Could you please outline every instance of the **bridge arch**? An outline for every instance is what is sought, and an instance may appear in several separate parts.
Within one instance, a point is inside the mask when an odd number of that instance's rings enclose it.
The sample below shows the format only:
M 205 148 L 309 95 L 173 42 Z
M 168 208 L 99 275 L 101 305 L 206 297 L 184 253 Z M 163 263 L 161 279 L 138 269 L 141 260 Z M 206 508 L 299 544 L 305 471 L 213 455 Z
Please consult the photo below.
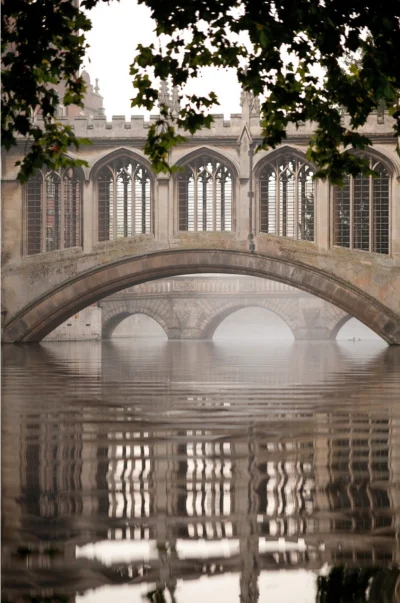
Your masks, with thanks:
M 341 329 L 347 322 L 353 318 L 352 316 L 348 315 L 345 316 L 340 318 L 332 331 L 331 338 L 331 339 L 336 340 L 338 334 Z
M 261 308 L 271 312 L 283 320 L 290 330 L 295 338 L 296 336 L 294 330 L 295 325 L 283 308 L 280 308 L 280 304 L 275 302 L 272 300 L 268 300 L 265 302 L 256 300 L 252 300 L 250 305 L 245 302 L 239 303 L 235 301 L 223 308 L 214 315 L 210 317 L 208 321 L 203 326 L 203 339 L 212 339 L 217 329 L 222 323 L 223 321 L 236 312 L 242 309 L 257 308 Z
M 118 261 L 106 263 L 69 279 L 26 306 L 4 326 L 3 342 L 33 342 L 41 339 L 69 317 L 90 304 L 126 288 L 140 283 L 165 277 L 197 273 L 223 273 L 240 274 L 271 279 L 299 288 L 331 303 L 358 319 L 389 343 L 400 344 L 400 321 L 394 312 L 359 288 L 323 270 L 308 266 L 293 259 L 237 251 L 201 249 L 188 249 L 184 250 L 171 250 L 131 257 L 126 257 Z
M 341 317 L 335 325 L 333 329 L 331 331 L 330 339 L 335 340 L 336 340 L 338 335 L 342 328 L 343 327 L 350 321 L 355 318 L 354 317 L 349 315 L 344 315 L 346 316 Z

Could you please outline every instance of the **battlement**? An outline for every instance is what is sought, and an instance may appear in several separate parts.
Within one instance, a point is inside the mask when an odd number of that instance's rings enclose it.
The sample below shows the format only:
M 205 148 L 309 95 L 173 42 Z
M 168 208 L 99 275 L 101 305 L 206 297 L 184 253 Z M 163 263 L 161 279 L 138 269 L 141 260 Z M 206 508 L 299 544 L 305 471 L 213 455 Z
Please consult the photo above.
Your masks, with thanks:
M 57 120 L 64 124 L 72 126 L 77 136 L 92 139 L 104 139 L 123 138 L 132 139 L 141 138 L 146 139 L 150 125 L 158 120 L 159 115 L 151 115 L 149 121 L 142 115 L 132 115 L 128 121 L 124 115 L 114 115 L 110 122 L 103 114 L 91 118 L 84 116 L 77 116 L 72 120 L 66 117 L 61 117 Z M 213 114 L 214 121 L 209 129 L 205 128 L 196 133 L 195 138 L 221 137 L 228 138 L 238 138 L 246 121 L 253 138 L 261 137 L 261 128 L 259 115 L 252 115 L 247 121 L 242 114 L 230 114 L 229 120 L 225 118 L 223 114 Z M 359 129 L 360 133 L 377 137 L 387 137 L 394 136 L 393 128 L 395 120 L 386 113 L 374 112 L 369 116 L 366 124 Z M 297 138 L 308 138 L 313 132 L 316 126 L 311 122 L 306 122 L 298 127 L 294 124 L 289 124 L 287 130 L 287 136 Z M 350 118 L 348 114 L 343 115 L 343 125 L 350 125 Z M 39 125 L 43 122 L 39 117 L 35 122 Z M 188 134 L 181 130 L 182 135 Z

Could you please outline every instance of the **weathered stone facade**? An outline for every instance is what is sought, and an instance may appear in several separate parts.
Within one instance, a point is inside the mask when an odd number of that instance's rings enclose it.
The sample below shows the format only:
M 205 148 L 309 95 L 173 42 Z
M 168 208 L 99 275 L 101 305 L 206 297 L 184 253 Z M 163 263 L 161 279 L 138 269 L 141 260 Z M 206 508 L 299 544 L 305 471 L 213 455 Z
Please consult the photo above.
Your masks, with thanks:
M 38 341 L 66 319 L 88 305 L 125 288 L 145 281 L 182 274 L 220 272 L 266 277 L 291 285 L 318 296 L 359 319 L 390 343 L 400 344 L 400 161 L 396 153 L 391 120 L 387 115 L 381 124 L 374 113 L 362 130 L 372 139 L 374 146 L 367 153 L 384 164 L 389 175 L 389 251 L 383 254 L 333 246 L 332 230 L 333 226 L 332 189 L 327 182 L 317 181 L 315 187 L 314 240 L 301 240 L 260 232 L 260 171 L 271 158 L 286 154 L 303 157 L 313 128 L 309 122 L 299 128 L 289 127 L 286 143 L 274 151 L 263 151 L 254 155 L 253 172 L 249 172 L 249 150 L 251 143 L 260 140 L 259 118 L 244 101 L 242 115 L 232 115 L 229 121 L 217 115 L 210 130 L 203 130 L 171 153 L 170 164 L 185 165 L 194 158 L 205 155 L 215 158 L 228 167 L 232 176 L 232 227 L 230 231 L 184 232 L 178 228 L 178 179 L 164 174 L 151 175 L 151 232 L 99 242 L 98 231 L 98 173 L 112 158 L 129 157 L 151 171 L 143 150 L 149 125 L 142 118 L 134 115 L 128 123 L 124 117 L 115 116 L 110 123 L 102 116 L 76 118 L 73 123 L 76 134 L 90 138 L 93 144 L 79 151 L 79 157 L 88 161 L 89 167 L 83 169 L 83 233 L 81 246 L 32 255 L 26 255 L 26 191 L 16 179 L 15 161 L 21 158 L 25 148 L 25 140 L 5 156 L 3 162 L 3 290 L 4 342 Z M 255 253 L 249 252 L 249 189 L 255 191 L 252 200 L 252 221 L 254 228 Z
M 71 317 L 51 332 L 45 339 L 52 341 L 87 341 L 100 340 L 102 335 L 102 309 L 94 305 L 86 308 Z

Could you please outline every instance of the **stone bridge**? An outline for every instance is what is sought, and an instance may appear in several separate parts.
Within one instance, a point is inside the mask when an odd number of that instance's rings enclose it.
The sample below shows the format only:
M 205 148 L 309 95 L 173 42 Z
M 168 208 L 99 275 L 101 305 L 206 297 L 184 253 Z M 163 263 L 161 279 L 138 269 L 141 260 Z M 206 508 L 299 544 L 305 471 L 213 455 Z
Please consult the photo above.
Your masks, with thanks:
M 335 339 L 339 330 L 351 316 L 331 304 L 301 291 L 278 282 L 246 277 L 224 277 L 207 276 L 203 277 L 179 277 L 149 282 L 126 289 L 102 300 L 102 339 L 109 339 L 120 322 L 130 315 L 144 314 L 156 320 L 163 328 L 169 339 L 212 339 L 214 333 L 221 322 L 231 314 L 243 308 L 254 307 L 261 307 L 271 311 L 284 320 L 291 330 L 296 339 Z
M 143 151 L 148 129 L 142 118 L 134 117 L 128 122 L 117 116 L 110 123 L 102 116 L 76 118 L 73 124 L 76 134 L 91 139 L 93 144 L 80 150 L 77 157 L 87 160 L 89 167 L 58 174 L 41 170 L 23 187 L 18 183 L 15 162 L 23 156 L 26 140 L 3 157 L 2 199 L 3 283 L 2 306 L 4 342 L 38 342 L 58 325 L 88 305 L 129 287 L 157 279 L 200 273 L 221 273 L 262 277 L 286 284 L 314 295 L 360 320 L 390 344 L 400 344 L 400 158 L 396 155 L 391 120 L 387 115 L 372 114 L 362 130 L 375 144 L 364 152 L 379 175 L 377 179 L 350 178 L 342 190 L 312 179 L 315 168 L 306 160 L 305 151 L 314 126 L 289 127 L 286 143 L 274 151 L 262 151 L 252 156 L 252 145 L 262 139 L 259 116 L 245 94 L 242 114 L 232 115 L 229 121 L 217 115 L 210 130 L 201 131 L 171 153 L 171 163 L 183 168 L 174 176 L 153 174 Z

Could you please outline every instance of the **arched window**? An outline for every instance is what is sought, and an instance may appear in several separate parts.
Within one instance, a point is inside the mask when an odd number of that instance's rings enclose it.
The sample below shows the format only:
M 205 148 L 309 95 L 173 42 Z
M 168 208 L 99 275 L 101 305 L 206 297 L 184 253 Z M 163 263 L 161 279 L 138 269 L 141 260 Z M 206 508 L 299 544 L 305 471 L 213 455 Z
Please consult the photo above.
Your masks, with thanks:
M 68 168 L 59 172 L 47 170 L 42 171 L 38 170 L 28 181 L 26 187 L 26 241 L 25 250 L 28 255 L 73 247 L 81 246 L 82 222 L 82 196 L 83 180 L 81 170 Z
M 183 172 L 178 174 L 178 222 L 180 231 L 232 231 L 233 181 L 231 172 L 228 167 L 223 164 L 218 160 L 211 157 L 203 156 L 186 165 Z
M 370 167 L 379 174 L 377 178 L 360 174 L 356 177 L 348 176 L 342 188 L 334 187 L 333 192 L 333 241 L 335 246 L 385 254 L 389 254 L 389 188 L 390 176 L 386 167 L 380 162 L 370 158 Z
M 151 197 L 151 181 L 149 171 L 136 161 L 128 157 L 121 157 L 112 161 L 101 169 L 97 177 L 98 205 L 98 241 L 114 240 L 139 234 L 150 233 L 152 220 Z
M 314 183 L 313 178 L 314 172 L 312 167 L 293 155 L 285 154 L 271 161 L 262 169 L 259 179 L 260 214 L 260 231 L 271 234 L 302 240 L 314 241 Z

